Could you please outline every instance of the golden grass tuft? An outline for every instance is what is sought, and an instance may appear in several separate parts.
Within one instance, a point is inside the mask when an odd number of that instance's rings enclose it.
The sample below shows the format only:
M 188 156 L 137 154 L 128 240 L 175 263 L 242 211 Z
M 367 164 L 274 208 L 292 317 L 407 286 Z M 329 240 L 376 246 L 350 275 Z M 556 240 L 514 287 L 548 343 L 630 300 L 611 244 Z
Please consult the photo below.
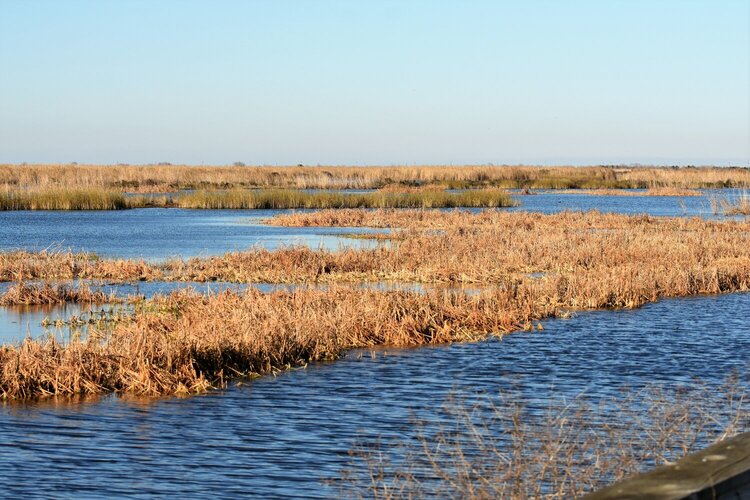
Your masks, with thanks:
M 122 301 L 113 294 L 107 294 L 100 290 L 93 290 L 89 287 L 81 284 L 76 287 L 63 284 L 52 284 L 48 283 L 36 284 L 17 283 L 6 290 L 0 297 L 0 306 L 21 305 L 45 305 L 69 303 L 114 303 Z
M 38 252 L 20 250 L 5 252 L 0 252 L 0 282 L 39 280 L 54 280 L 93 279 L 117 281 L 129 281 L 152 280 L 163 278 L 163 273 L 159 267 L 148 263 L 143 260 L 125 259 L 103 259 L 91 253 L 77 253 L 56 249 L 46 249 Z
M 715 195 L 710 198 L 711 207 L 714 214 L 717 215 L 721 214 L 725 216 L 750 215 L 750 193 L 744 192 L 733 196 L 719 196 Z

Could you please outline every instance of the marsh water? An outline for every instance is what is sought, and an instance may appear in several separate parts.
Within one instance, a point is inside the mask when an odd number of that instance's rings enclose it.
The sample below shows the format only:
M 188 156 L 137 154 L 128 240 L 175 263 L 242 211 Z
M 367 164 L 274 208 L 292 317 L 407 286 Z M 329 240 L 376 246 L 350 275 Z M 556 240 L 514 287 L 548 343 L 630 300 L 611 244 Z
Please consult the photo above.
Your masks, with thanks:
M 746 378 L 750 348 L 750 293 L 666 300 L 634 310 L 595 311 L 543 322 L 545 331 L 518 333 L 480 343 L 401 350 L 385 349 L 349 353 L 344 359 L 232 385 L 228 389 L 190 398 L 135 399 L 111 396 L 81 401 L 67 399 L 24 404 L 0 403 L 0 496 L 80 497 L 171 495 L 197 497 L 252 495 L 260 497 L 331 497 L 339 491 L 323 479 L 337 477 L 345 467 L 366 476 L 366 464 L 352 461 L 348 452 L 357 442 L 389 444 L 415 438 L 415 417 L 434 427 L 442 423 L 441 403 L 452 394 L 467 397 L 511 393 L 516 401 L 543 408 L 552 394 L 572 397 L 584 391 L 592 399 L 610 397 L 623 387 L 639 388 L 656 383 L 672 388 L 694 384 L 696 379 L 718 385 L 734 371 Z M 294 243 L 333 248 L 366 242 L 340 236 L 368 228 L 279 228 L 263 225 L 261 219 L 279 212 L 146 209 L 117 212 L 0 212 L 0 249 L 52 247 L 91 251 L 106 256 L 139 257 L 157 261 L 173 256 L 211 255 L 258 245 L 271 248 Z M 712 217 L 708 197 L 642 197 L 543 194 L 518 197 L 523 205 L 508 210 L 553 212 L 565 209 Z M 63 308 L 0 308 L 0 342 L 14 342 L 35 333 L 43 320 L 92 313 L 109 306 L 68 305 Z M 118 286 L 117 293 L 151 294 L 193 284 L 203 294 L 239 285 L 221 284 L 134 283 Z M 274 285 L 253 285 L 270 292 Z
M 367 228 L 295 228 L 270 226 L 263 223 L 264 219 L 292 210 L 199 210 L 150 208 L 119 211 L 18 211 L 0 212 L 0 251 L 15 249 L 43 250 L 47 248 L 91 252 L 107 257 L 143 258 L 150 260 L 163 260 L 174 256 L 191 257 L 201 255 L 215 255 L 256 246 L 273 249 L 283 245 L 303 244 L 308 246 L 335 249 L 344 246 L 357 246 L 372 245 L 370 240 L 343 237 L 348 234 L 375 231 Z M 529 196 L 515 196 L 521 205 L 506 210 L 552 213 L 564 210 L 593 210 L 630 214 L 646 213 L 661 216 L 692 216 L 713 217 L 709 197 L 717 192 L 706 191 L 704 196 L 689 197 L 619 196 L 602 196 L 582 194 L 561 194 L 550 192 Z
M 271 249 L 284 245 L 304 245 L 336 249 L 340 246 L 363 246 L 371 243 L 367 240 L 341 237 L 337 235 L 374 231 L 360 228 L 299 228 L 277 227 L 263 224 L 263 220 L 284 211 L 270 210 L 196 210 L 150 208 L 118 211 L 28 211 L 0 212 L 0 250 L 23 249 L 33 250 L 54 249 L 92 252 L 105 257 L 143 258 L 150 261 L 163 260 L 176 256 L 186 257 L 215 255 L 256 246 Z
M 331 497 L 339 490 L 321 480 L 338 476 L 344 467 L 365 476 L 366 464 L 351 461 L 348 451 L 358 442 L 373 443 L 380 440 L 382 449 L 414 436 L 413 418 L 438 426 L 443 417 L 439 407 L 445 398 L 456 393 L 466 397 L 510 391 L 516 401 L 545 408 L 550 394 L 573 396 L 585 391 L 590 398 L 608 397 L 625 386 L 636 388 L 657 382 L 671 388 L 692 384 L 695 378 L 717 384 L 735 370 L 746 374 L 750 340 L 750 293 L 661 301 L 636 310 L 582 312 L 571 319 L 546 321 L 543 332 L 518 333 L 486 342 L 404 350 L 383 350 L 351 353 L 342 360 L 270 376 L 197 397 L 138 400 L 110 397 L 81 402 L 64 401 L 0 405 L 0 473 L 7 496 L 82 497 L 162 495 L 200 497 L 251 495 L 259 497 Z

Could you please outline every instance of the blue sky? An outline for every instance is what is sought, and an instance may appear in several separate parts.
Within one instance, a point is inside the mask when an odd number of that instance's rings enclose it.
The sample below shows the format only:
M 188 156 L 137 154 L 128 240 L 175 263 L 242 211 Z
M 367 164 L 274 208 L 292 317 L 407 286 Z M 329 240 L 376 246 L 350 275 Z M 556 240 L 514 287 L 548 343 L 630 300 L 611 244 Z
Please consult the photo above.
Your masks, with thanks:
M 750 165 L 750 2 L 744 0 L 513 1 L 207 1 L 84 1 L 0 0 L 0 162 L 159 163 L 223 164 L 240 161 L 250 164 L 461 164 L 468 163 L 583 164 L 616 163 Z

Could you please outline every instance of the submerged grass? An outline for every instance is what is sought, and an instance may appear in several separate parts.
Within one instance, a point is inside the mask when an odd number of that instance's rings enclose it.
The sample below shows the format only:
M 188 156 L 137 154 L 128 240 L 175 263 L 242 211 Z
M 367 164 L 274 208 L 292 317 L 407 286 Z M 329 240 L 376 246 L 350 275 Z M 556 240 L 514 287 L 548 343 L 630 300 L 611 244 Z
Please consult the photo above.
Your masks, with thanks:
M 712 210 L 715 215 L 733 216 L 740 215 L 750 215 L 750 193 L 744 192 L 734 196 L 721 196 L 713 195 L 710 199 Z

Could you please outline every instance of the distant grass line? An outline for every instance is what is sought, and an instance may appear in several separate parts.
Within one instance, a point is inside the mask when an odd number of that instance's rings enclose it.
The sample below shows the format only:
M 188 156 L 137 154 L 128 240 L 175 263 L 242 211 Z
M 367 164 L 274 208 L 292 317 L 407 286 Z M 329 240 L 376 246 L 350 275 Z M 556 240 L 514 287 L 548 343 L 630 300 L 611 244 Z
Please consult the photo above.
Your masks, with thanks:
M 128 200 L 124 194 L 117 192 L 95 188 L 79 189 L 56 188 L 47 190 L 31 191 L 10 191 L 0 192 L 0 210 L 120 210 L 132 207 L 133 201 Z
M 222 166 L 144 165 L 140 166 L 56 164 L 44 165 L 0 165 L 0 185 L 12 188 L 51 188 L 55 187 L 84 188 L 94 187 L 124 191 L 145 193 L 171 192 L 187 189 L 278 188 L 307 189 L 365 189 L 380 188 L 390 184 L 411 185 L 435 184 L 452 188 L 496 187 L 501 188 L 572 189 L 608 189 L 668 187 L 693 189 L 700 188 L 750 188 L 750 168 L 688 167 L 679 168 L 657 167 L 604 166 L 586 167 L 560 166 L 479 166 L 475 165 L 455 166 L 428 165 L 422 166 L 370 166 L 360 167 L 338 166 Z
M 239 190 L 223 191 L 201 191 L 180 196 L 174 199 L 175 204 L 182 208 L 219 209 L 273 209 L 296 208 L 320 209 L 325 208 L 408 208 L 505 207 L 514 206 L 515 203 L 507 192 L 496 189 L 484 189 L 453 193 L 435 190 L 426 190 L 415 192 L 389 192 L 385 191 L 360 194 L 324 193 L 310 193 L 292 190 L 274 190 L 252 191 Z
M 0 191 L 0 210 L 117 210 L 149 207 L 203 209 L 278 209 L 303 208 L 312 209 L 335 208 L 403 208 L 508 207 L 516 204 L 508 193 L 499 189 L 482 189 L 452 193 L 441 190 L 397 191 L 382 191 L 360 194 L 346 194 L 330 192 L 318 192 L 310 193 L 298 190 L 243 190 L 199 191 L 169 196 L 152 197 L 138 196 L 129 197 L 114 191 L 95 188 L 80 189 L 55 188 L 30 191 Z

